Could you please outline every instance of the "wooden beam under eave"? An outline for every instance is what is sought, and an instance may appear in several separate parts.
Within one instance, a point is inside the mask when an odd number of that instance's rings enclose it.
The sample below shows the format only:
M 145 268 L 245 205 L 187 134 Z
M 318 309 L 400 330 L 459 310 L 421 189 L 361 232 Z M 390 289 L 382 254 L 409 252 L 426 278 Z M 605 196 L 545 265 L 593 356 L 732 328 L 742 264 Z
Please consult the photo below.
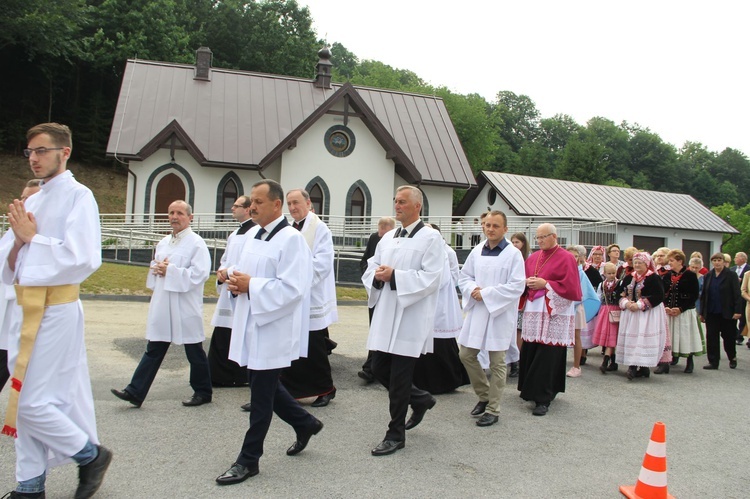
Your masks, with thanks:
M 333 110 L 329 110 L 325 112 L 328 114 L 340 116 L 345 116 L 345 112 Z M 362 114 L 354 112 L 349 112 L 348 115 L 350 117 L 354 117 L 362 119 L 365 117 Z

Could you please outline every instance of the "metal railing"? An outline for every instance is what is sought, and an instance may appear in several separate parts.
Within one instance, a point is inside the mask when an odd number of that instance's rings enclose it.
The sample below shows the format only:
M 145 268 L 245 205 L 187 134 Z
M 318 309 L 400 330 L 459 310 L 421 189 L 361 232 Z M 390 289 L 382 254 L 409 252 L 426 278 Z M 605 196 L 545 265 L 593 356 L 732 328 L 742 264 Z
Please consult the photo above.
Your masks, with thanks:
M 139 264 L 147 264 L 151 259 L 154 247 L 171 230 L 166 215 L 140 214 L 101 214 L 101 225 L 103 258 L 107 260 Z M 336 282 L 344 284 L 359 284 L 359 262 L 370 234 L 376 231 L 379 217 L 358 217 L 325 216 L 321 217 L 331 230 L 335 248 L 335 264 Z M 557 228 L 560 245 L 582 244 L 588 247 L 616 242 L 617 222 L 604 220 L 582 220 L 573 218 L 535 217 L 517 217 L 509 216 L 507 238 L 519 231 L 525 234 L 532 250 L 536 248 L 534 236 L 537 227 L 542 223 L 554 223 Z M 195 213 L 191 228 L 203 237 L 211 252 L 215 268 L 226 246 L 226 238 L 238 226 L 228 215 L 209 213 Z M 459 261 L 463 261 L 466 254 L 482 236 L 481 225 L 466 218 L 446 217 L 426 217 L 425 221 L 436 224 L 440 229 L 444 239 L 459 253 Z M 0 236 L 9 228 L 7 217 L 3 215 L 0 219 Z

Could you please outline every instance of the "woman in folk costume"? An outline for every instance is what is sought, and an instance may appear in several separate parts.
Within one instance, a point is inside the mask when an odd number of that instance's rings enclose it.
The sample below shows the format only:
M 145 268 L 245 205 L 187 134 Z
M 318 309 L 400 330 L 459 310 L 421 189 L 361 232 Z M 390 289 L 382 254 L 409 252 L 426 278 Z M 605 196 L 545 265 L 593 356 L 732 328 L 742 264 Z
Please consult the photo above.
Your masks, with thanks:
M 665 293 L 665 309 L 670 332 L 672 336 L 672 360 L 670 365 L 676 365 L 681 357 L 688 357 L 684 373 L 692 373 L 694 368 L 693 357 L 705 354 L 705 342 L 702 332 L 699 328 L 695 307 L 695 303 L 699 296 L 699 284 L 697 275 L 685 266 L 685 254 L 680 250 L 672 250 L 668 253 L 667 258 L 670 269 L 663 277 Z
M 421 355 L 418 359 L 414 368 L 413 383 L 419 388 L 434 394 L 447 393 L 469 383 L 468 375 L 459 357 L 459 350 L 456 338 L 461 330 L 463 323 L 463 316 L 456 289 L 458 284 L 459 272 L 458 260 L 455 251 L 448 245 L 444 244 L 446 258 L 439 291 L 438 302 L 434 323 L 433 336 L 433 352 Z M 439 227 L 433 223 L 429 225 L 440 232 Z
M 615 265 L 617 269 L 616 276 L 619 280 L 623 274 L 625 269 L 624 269 L 626 262 L 620 259 L 621 251 L 619 245 L 615 244 L 610 244 L 606 249 L 607 261 Z
M 575 338 L 573 367 L 566 374 L 567 377 L 580 377 L 582 373 L 580 366 L 586 363 L 587 348 L 593 346 L 591 342 L 591 331 L 593 324 L 589 327 L 588 323 L 594 320 L 599 309 L 599 300 L 593 287 L 583 269 L 583 265 L 585 262 L 585 248 L 582 246 L 571 246 L 566 249 L 576 258 L 580 284 L 583 299 L 575 304 Z M 586 338 L 584 346 L 584 334 Z
M 618 335 L 617 349 L 621 362 L 628 364 L 627 378 L 631 380 L 637 377 L 649 377 L 651 368 L 658 365 L 665 349 L 667 338 L 667 325 L 663 302 L 664 294 L 662 282 L 657 273 L 650 255 L 646 252 L 638 252 L 633 257 L 633 273 L 622 280 L 617 290 L 620 296 L 619 305 L 622 310 Z
M 605 249 L 603 246 L 594 246 L 589 253 L 583 267 L 585 273 L 594 288 L 596 290 L 603 280 L 603 269 Z
M 617 344 L 620 317 L 619 296 L 617 292 L 618 284 L 617 275 L 617 268 L 611 261 L 603 265 L 604 279 L 597 291 L 600 298 L 601 307 L 596 322 L 593 338 L 594 344 L 605 347 L 603 363 L 599 368 L 603 375 L 610 371 L 617 371 L 618 367 L 616 360 L 615 348 Z
M 633 266 L 633 256 L 640 251 L 636 248 L 631 246 L 625 249 L 623 255 L 625 263 L 623 266 L 623 270 L 622 274 L 619 274 L 619 279 L 622 279 L 626 276 L 632 275 L 634 271 Z
M 666 247 L 661 247 L 652 253 L 652 259 L 653 259 L 657 274 L 658 274 L 662 277 L 668 273 L 670 269 L 668 262 L 667 256 L 670 251 L 670 249 Z

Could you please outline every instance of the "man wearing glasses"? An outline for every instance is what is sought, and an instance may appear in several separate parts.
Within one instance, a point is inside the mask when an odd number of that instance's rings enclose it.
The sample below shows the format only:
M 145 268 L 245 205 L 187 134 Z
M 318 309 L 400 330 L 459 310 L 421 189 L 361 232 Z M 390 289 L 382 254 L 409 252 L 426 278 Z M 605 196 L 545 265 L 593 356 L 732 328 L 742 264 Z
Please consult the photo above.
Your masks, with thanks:
M 573 256 L 558 245 L 555 225 L 542 223 L 536 230 L 536 241 L 539 249 L 525 261 L 526 279 L 526 303 L 523 319 L 522 340 L 518 389 L 523 400 L 536 402 L 532 414 L 536 416 L 544 416 L 557 393 L 565 391 L 566 365 L 567 348 L 575 345 L 574 301 L 581 301 L 582 294 L 577 264 Z
M 230 345 L 233 315 L 235 300 L 227 288 L 227 279 L 233 268 L 239 262 L 239 253 L 244 243 L 245 233 L 256 224 L 250 219 L 250 199 L 244 195 L 237 198 L 231 208 L 233 219 L 241 225 L 229 235 L 225 251 L 221 258 L 219 268 L 216 272 L 217 282 L 217 289 L 219 296 L 211 324 L 214 328 L 208 353 L 208 361 L 210 369 L 211 381 L 214 386 L 243 386 L 248 384 L 248 375 L 247 370 L 228 358 Z
M 96 492 L 112 459 L 112 453 L 98 443 L 93 401 L 84 341 L 83 312 L 78 295 L 80 283 L 90 276 L 101 264 L 100 229 L 98 207 L 90 190 L 78 183 L 67 169 L 72 147 L 69 127 L 55 123 L 36 125 L 27 132 L 28 147 L 24 151 L 35 177 L 43 181 L 41 191 L 26 201 L 16 200 L 9 206 L 10 229 L 0 241 L 0 275 L 6 285 L 15 284 L 18 303 L 10 319 L 9 368 L 12 373 L 10 398 L 2 432 L 17 437 L 15 443 L 17 458 L 16 470 L 17 488 L 9 497 L 44 497 L 47 467 L 73 460 L 79 464 L 79 482 L 75 498 L 89 498 Z

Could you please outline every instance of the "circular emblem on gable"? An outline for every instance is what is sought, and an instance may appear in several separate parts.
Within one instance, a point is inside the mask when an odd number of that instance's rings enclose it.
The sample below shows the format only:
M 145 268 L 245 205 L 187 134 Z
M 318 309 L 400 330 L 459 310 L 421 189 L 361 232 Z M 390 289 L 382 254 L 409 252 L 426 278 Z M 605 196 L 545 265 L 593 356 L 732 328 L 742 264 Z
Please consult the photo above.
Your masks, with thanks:
M 346 157 L 353 151 L 356 141 L 352 130 L 345 126 L 341 125 L 334 125 L 326 131 L 324 139 L 325 146 L 329 153 L 337 157 Z

